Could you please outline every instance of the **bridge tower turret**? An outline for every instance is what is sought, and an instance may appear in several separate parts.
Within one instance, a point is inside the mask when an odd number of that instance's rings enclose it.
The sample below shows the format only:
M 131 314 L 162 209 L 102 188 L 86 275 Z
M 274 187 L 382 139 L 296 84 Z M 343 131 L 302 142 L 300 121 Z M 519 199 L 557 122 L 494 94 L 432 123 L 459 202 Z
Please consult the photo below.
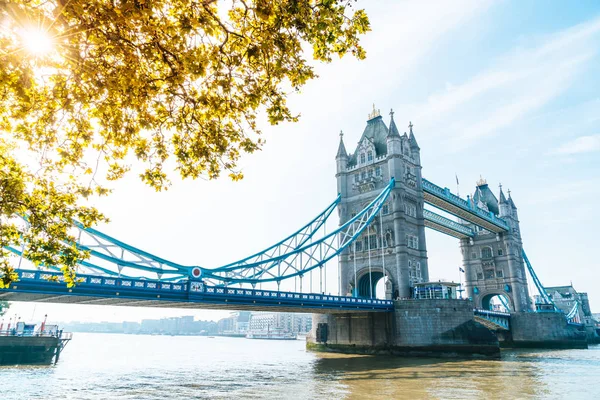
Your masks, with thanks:
M 348 156 L 344 143 L 343 138 L 343 133 L 344 132 L 340 131 L 340 140 L 336 157 L 336 168 L 337 188 L 338 192 L 344 196 L 347 194 L 347 179 L 345 179 L 345 175 L 347 174 Z
M 354 152 L 346 156 L 345 148 L 341 141 L 336 158 L 338 190 L 343 196 L 339 208 L 340 224 L 344 224 L 378 195 L 381 189 L 394 177 L 396 185 L 378 217 L 356 242 L 339 256 L 341 294 L 352 294 L 362 297 L 376 297 L 375 289 L 379 280 L 386 276 L 386 297 L 410 297 L 412 286 L 416 283 L 429 280 L 423 214 L 424 200 L 421 179 L 420 151 L 410 123 L 410 137 L 405 133 L 401 136 L 395 123 L 392 110 L 389 128 L 384 123 L 379 111 L 374 108 L 369 115 L 366 126 Z
M 474 204 L 502 219 L 508 224 L 509 230 L 501 233 L 495 234 L 476 226 L 472 226 L 477 235 L 473 238 L 461 240 L 461 247 L 465 272 L 465 284 L 468 296 L 472 298 L 477 308 L 490 309 L 490 300 L 495 296 L 504 296 L 508 301 L 508 305 L 511 311 L 519 312 L 532 310 L 527 284 L 525 265 L 522 255 L 522 244 L 517 209 L 510 195 L 506 199 L 501 184 L 498 201 L 483 178 L 477 182 L 476 190 L 472 198 Z

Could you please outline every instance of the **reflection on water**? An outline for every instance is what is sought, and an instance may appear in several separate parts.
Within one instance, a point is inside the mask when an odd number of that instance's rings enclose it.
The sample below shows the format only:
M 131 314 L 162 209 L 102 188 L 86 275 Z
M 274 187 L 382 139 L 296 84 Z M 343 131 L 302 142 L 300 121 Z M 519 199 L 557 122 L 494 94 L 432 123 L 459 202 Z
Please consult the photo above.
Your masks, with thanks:
M 524 399 L 530 398 L 583 399 L 600 398 L 600 346 L 587 350 L 517 351 L 504 353 L 501 360 L 464 360 L 355 356 L 306 352 L 302 341 L 271 341 L 224 338 L 84 334 L 79 332 L 65 350 L 58 365 L 51 367 L 0 367 L 1 382 L 0 399 L 166 399 L 170 398 L 301 399 L 365 399 L 371 398 L 450 399 L 483 398 Z

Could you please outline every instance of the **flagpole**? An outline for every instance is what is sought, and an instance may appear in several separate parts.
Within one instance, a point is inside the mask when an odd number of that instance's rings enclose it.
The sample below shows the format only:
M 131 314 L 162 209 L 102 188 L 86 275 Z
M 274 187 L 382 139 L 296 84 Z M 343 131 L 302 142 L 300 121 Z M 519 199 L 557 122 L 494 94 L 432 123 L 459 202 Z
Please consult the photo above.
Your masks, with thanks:
M 459 298 L 461 299 L 463 298 L 462 294 L 464 290 L 462 287 L 462 277 L 461 272 L 464 272 L 460 266 L 459 268 L 459 288 L 458 292 L 459 294 Z
M 459 186 L 459 182 L 456 172 L 455 174 L 456 181 L 457 187 L 457 196 L 460 197 Z

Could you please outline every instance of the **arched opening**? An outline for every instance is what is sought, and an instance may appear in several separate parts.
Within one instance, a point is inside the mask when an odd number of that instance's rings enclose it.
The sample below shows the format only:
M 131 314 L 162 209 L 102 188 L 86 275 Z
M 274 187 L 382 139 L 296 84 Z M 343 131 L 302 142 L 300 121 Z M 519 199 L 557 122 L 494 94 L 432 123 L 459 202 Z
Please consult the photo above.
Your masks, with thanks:
M 376 288 L 374 297 L 378 299 L 385 299 L 385 280 L 380 278 L 376 285 Z
M 358 297 L 364 298 L 385 298 L 385 293 L 383 275 L 382 271 L 372 271 L 370 275 L 368 272 L 364 274 L 358 279 L 358 286 L 357 284 L 358 293 Z M 378 283 L 381 282 L 382 289 L 379 289 L 382 293 L 381 297 L 378 294 Z
M 486 295 L 482 298 L 482 309 L 486 310 L 504 312 L 510 312 L 510 299 L 504 294 L 491 293 Z

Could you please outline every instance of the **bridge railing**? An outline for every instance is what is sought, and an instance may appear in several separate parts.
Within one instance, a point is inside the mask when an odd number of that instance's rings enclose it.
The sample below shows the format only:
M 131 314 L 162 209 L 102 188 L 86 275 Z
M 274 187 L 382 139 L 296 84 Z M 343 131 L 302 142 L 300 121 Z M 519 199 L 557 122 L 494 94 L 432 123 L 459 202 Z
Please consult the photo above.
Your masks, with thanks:
M 422 179 L 423 187 L 425 191 L 442 198 L 457 206 L 475 214 L 484 219 L 509 231 L 509 225 L 502 219 L 495 216 L 493 212 L 486 211 L 474 205 L 454 194 L 447 188 L 442 188 L 424 178 Z
M 474 309 L 474 315 L 490 322 L 507 330 L 510 330 L 510 313 L 507 313 L 495 311 L 479 309 Z
M 85 289 L 101 288 L 118 290 L 123 295 L 129 292 L 143 291 L 157 294 L 169 292 L 182 294 L 182 298 L 189 294 L 191 297 L 198 296 L 217 298 L 247 298 L 257 300 L 271 299 L 281 301 L 292 301 L 301 305 L 315 303 L 332 305 L 365 308 L 369 307 L 391 309 L 394 302 L 390 300 L 361 298 L 323 294 L 291 292 L 221 286 L 208 286 L 200 281 L 163 282 L 159 281 L 142 279 L 119 278 L 85 275 L 78 275 L 76 285 Z M 29 282 L 34 281 L 60 285 L 65 285 L 64 278 L 61 273 L 38 271 L 18 271 L 20 281 Z
M 480 309 L 475 308 L 474 311 L 475 315 L 488 316 L 510 318 L 511 314 L 509 313 L 495 311 Z
M 306 301 L 332 302 L 342 304 L 380 305 L 393 306 L 393 301 L 389 300 L 361 298 L 320 294 L 308 293 L 284 292 L 256 289 L 236 288 L 224 287 L 206 286 L 203 291 L 209 294 L 239 296 L 250 296 L 266 298 L 271 298 Z

